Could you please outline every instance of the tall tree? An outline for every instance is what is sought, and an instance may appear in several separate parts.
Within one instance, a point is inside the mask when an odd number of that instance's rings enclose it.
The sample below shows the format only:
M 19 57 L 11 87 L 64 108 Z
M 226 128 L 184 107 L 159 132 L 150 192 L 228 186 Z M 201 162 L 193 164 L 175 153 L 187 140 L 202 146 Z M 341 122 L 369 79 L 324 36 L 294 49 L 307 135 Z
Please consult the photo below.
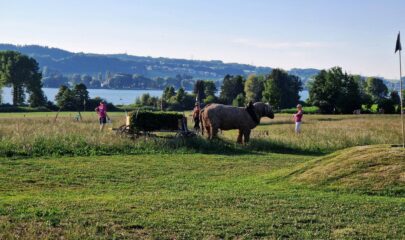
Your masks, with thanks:
M 382 99 L 386 97 L 388 93 L 388 89 L 383 80 L 378 78 L 372 77 L 366 79 L 366 91 L 371 97 L 373 101 L 373 102 L 377 103 Z
M 80 84 L 76 84 L 73 89 L 73 94 L 75 99 L 77 110 L 82 111 L 85 107 L 87 101 L 88 103 L 89 97 L 89 93 L 85 84 L 81 83 Z
M 77 110 L 76 105 L 76 101 L 75 96 L 72 90 L 67 87 L 68 86 L 63 85 L 61 86 L 60 86 L 59 90 L 55 97 L 55 101 L 56 101 L 58 107 L 62 110 Z
M 42 88 L 42 82 L 41 84 L 42 75 L 39 71 L 38 63 L 34 59 L 16 52 L 12 51 L 4 51 L 0 53 L 0 86 L 6 84 L 12 85 L 13 91 L 13 105 L 22 105 L 25 100 L 25 95 L 26 89 L 30 96 L 30 102 L 29 100 L 31 106 L 38 106 L 46 104 L 46 99 L 43 93 Z
M 351 113 L 352 111 L 361 107 L 361 92 L 356 78 L 343 72 L 340 67 L 335 67 L 328 70 L 323 70 L 316 75 L 314 81 L 310 85 L 310 94 L 309 102 L 314 105 L 320 108 L 321 112 L 326 113 L 340 112 L 343 113 Z
M 246 101 L 244 94 L 240 93 L 240 95 L 239 93 L 233 101 L 232 100 L 232 105 L 237 107 L 241 107 L 244 106 L 244 105 Z
M 361 109 L 362 100 L 361 95 L 360 88 L 357 81 L 356 81 L 354 77 L 345 73 L 342 78 L 341 81 L 342 81 L 339 98 L 337 102 L 337 107 L 339 112 L 344 113 L 353 113 L 354 110 Z
M 31 58 L 24 58 L 27 62 L 27 66 L 30 71 L 31 72 L 27 74 L 27 77 L 25 81 L 25 85 L 28 93 L 29 93 L 29 97 L 28 101 L 31 107 L 35 107 L 42 106 L 46 105 L 47 101 L 46 97 L 42 89 L 43 86 L 42 81 L 42 74 L 39 70 L 39 68 L 38 64 L 35 59 Z
M 256 102 L 261 100 L 262 98 L 262 93 L 264 89 L 264 87 L 263 80 L 259 78 L 259 76 L 254 75 L 250 75 L 247 79 L 244 86 L 244 91 L 246 95 L 246 101 L 249 102 L 249 101 Z
M 206 97 L 213 96 L 215 97 L 215 95 L 217 91 L 217 89 L 214 81 L 213 81 L 208 80 L 204 81 L 204 93 Z
M 224 78 L 223 83 L 221 87 L 221 91 L 220 96 L 221 101 L 225 103 L 226 104 L 231 104 L 234 99 L 240 94 L 244 94 L 244 80 L 242 76 L 238 75 L 234 76 L 230 75 L 226 75 Z
M 361 75 L 354 75 L 353 77 L 355 82 L 357 83 L 359 89 L 361 102 L 363 104 L 368 108 L 372 108 L 371 107 L 373 103 L 371 96 L 366 92 L 366 87 L 367 83 L 365 78 L 360 76 Z
M 203 101 L 206 97 L 205 92 L 205 85 L 203 80 L 197 80 L 194 85 L 193 89 L 193 93 L 196 94 L 197 97 L 199 101 Z
M 299 93 L 302 89 L 302 83 L 298 77 L 293 75 L 290 75 L 285 71 L 281 69 L 273 69 L 272 73 L 266 77 L 264 84 L 263 97 L 264 100 L 269 102 L 273 106 L 276 108 L 290 108 L 294 106 L 298 103 L 300 97 Z
M 184 103 L 186 98 L 186 93 L 184 89 L 183 88 L 179 88 L 181 89 L 178 89 L 177 94 L 175 96 L 175 102 L 181 106 L 179 107 L 184 107 Z
M 162 99 L 167 102 L 171 99 L 169 98 L 171 98 L 176 95 L 176 94 L 175 90 L 173 86 L 167 86 L 164 90 L 163 92 Z

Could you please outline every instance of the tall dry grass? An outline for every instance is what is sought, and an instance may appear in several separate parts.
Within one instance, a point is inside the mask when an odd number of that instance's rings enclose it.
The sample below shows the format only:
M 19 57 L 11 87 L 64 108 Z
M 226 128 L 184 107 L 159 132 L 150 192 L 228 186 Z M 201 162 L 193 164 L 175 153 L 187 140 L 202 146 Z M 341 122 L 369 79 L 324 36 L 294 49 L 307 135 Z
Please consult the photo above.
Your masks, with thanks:
M 397 144 L 401 142 L 401 124 L 399 115 L 305 115 L 303 120 L 302 129 L 302 133 L 298 136 L 294 131 L 294 123 L 290 114 L 277 114 L 274 120 L 267 119 L 263 119 L 258 127 L 252 131 L 253 142 L 259 147 L 264 148 L 267 146 L 283 147 L 287 149 L 294 149 L 303 151 L 318 152 L 328 152 L 353 146 L 376 144 Z M 224 132 L 223 136 L 228 139 L 236 139 L 237 133 L 235 130 L 228 132 Z
M 3 114 L 0 118 L 0 156 L 13 156 L 17 155 L 28 156 L 57 155 L 98 155 L 102 154 L 174 152 L 237 153 L 256 151 L 263 152 L 282 152 L 310 154 L 321 154 L 352 146 L 376 144 L 398 144 L 401 140 L 399 115 L 305 115 L 302 127 L 302 134 L 298 135 L 294 134 L 294 125 L 289 114 L 277 114 L 274 120 L 263 119 L 262 124 L 252 131 L 252 142 L 246 146 L 240 146 L 234 143 L 237 135 L 237 131 L 225 131 L 219 136 L 222 140 L 211 142 L 201 138 L 189 139 L 142 139 L 134 140 L 117 135 L 109 129 L 117 127 L 125 122 L 124 114 L 112 117 L 113 125 L 107 125 L 104 131 L 100 133 L 96 115 L 90 114 L 84 115 L 84 120 L 79 122 L 75 121 L 72 116 L 63 115 L 54 122 L 53 116 L 39 115 L 23 117 Z

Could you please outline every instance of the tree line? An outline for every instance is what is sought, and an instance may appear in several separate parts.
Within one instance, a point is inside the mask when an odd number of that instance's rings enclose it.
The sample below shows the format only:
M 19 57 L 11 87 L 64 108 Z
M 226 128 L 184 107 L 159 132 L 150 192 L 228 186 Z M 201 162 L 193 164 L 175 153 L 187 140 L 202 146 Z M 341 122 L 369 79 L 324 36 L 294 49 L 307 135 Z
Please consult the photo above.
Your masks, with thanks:
M 299 78 L 281 69 L 273 69 L 271 73 L 266 75 L 250 75 L 246 78 L 240 75 L 226 75 L 223 80 L 220 89 L 220 93 L 216 95 L 217 89 L 213 81 L 203 80 L 199 80 L 194 83 L 193 93 L 187 93 L 181 88 L 176 92 L 175 88 L 171 86 L 166 88 L 161 98 L 155 97 L 151 97 L 146 93 L 135 101 L 139 105 L 178 110 L 191 109 L 193 105 L 196 101 L 206 104 L 213 103 L 219 103 L 237 106 L 243 106 L 251 101 L 255 102 L 260 101 L 267 102 L 271 104 L 275 110 L 287 109 L 294 107 L 299 103 L 309 106 L 314 106 L 318 107 L 320 113 L 337 114 L 349 114 L 359 111 L 365 113 L 377 112 L 384 113 L 399 113 L 400 96 L 398 92 L 394 90 L 389 90 L 382 79 L 374 77 L 365 78 L 358 75 L 352 75 L 345 72 L 339 67 L 335 67 L 330 69 L 320 71 L 308 84 L 309 98 L 305 102 L 301 101 L 299 93 L 303 90 L 303 84 Z M 403 91 L 403 98 L 405 98 L 405 91 Z
M 85 84 L 87 88 L 97 89 L 101 88 L 106 89 L 163 89 L 168 86 L 172 86 L 177 89 L 181 87 L 190 91 L 193 87 L 194 81 L 193 76 L 185 74 L 178 74 L 172 77 L 159 77 L 151 78 L 138 74 L 112 73 L 108 71 L 105 73 L 99 73 L 93 76 L 88 74 L 78 74 L 64 75 L 54 71 L 52 71 L 45 67 L 42 72 L 43 76 L 42 82 L 44 87 L 57 88 L 62 85 L 69 85 L 73 86 L 81 83 Z
M 298 103 L 317 106 L 321 113 L 351 113 L 356 110 L 367 112 L 374 110 L 387 113 L 395 113 L 399 112 L 400 95 L 396 90 L 389 90 L 382 79 L 372 77 L 366 78 L 356 75 L 352 75 L 345 72 L 339 66 L 329 69 L 320 71 L 308 84 L 309 94 L 309 99 L 305 102 L 300 101 L 299 92 L 303 90 L 303 84 L 300 78 L 281 69 L 273 69 L 269 74 L 251 75 L 247 77 L 240 75 L 226 75 L 220 84 L 210 80 L 199 80 L 186 83 L 192 86 L 185 87 L 183 82 L 191 77 L 179 75 L 174 78 L 157 80 L 161 86 L 165 86 L 162 97 L 152 97 L 148 94 L 143 95 L 134 102 L 138 105 L 148 106 L 156 108 L 179 110 L 191 109 L 196 101 L 204 104 L 219 103 L 237 106 L 243 106 L 251 101 L 255 102 L 261 101 L 270 103 L 274 109 L 281 109 L 292 108 Z M 31 107 L 46 106 L 50 108 L 62 108 L 66 110 L 75 110 L 90 109 L 101 99 L 89 99 L 87 85 L 91 85 L 94 79 L 89 76 L 75 76 L 72 89 L 65 85 L 60 85 L 59 91 L 55 99 L 57 106 L 47 100 L 42 90 L 43 84 L 42 74 L 39 70 L 38 63 L 32 58 L 14 51 L 1 51 L 0 56 L 0 87 L 7 85 L 12 87 L 13 105 L 24 105 L 28 93 L 28 102 Z M 142 76 L 136 75 L 126 75 L 118 76 L 114 75 L 106 78 L 118 82 L 125 85 Z M 146 86 L 142 81 L 134 81 L 138 84 L 132 87 Z M 192 89 L 191 93 L 187 93 L 186 89 Z
M 364 112 L 371 112 L 374 105 L 377 111 L 387 113 L 399 113 L 400 97 L 398 91 L 393 90 L 389 91 L 383 80 L 375 77 L 364 78 L 358 75 L 351 75 L 346 73 L 339 67 L 335 67 L 327 70 L 322 70 L 319 74 L 315 76 L 313 81 L 310 82 L 309 87 L 309 98 L 307 102 L 309 104 L 319 107 L 321 113 L 352 113 L 356 110 L 360 110 Z M 405 95 L 403 91 L 403 96 Z
M 259 101 L 269 102 L 274 107 L 278 109 L 294 107 L 299 101 L 299 92 L 303 90 L 303 85 L 301 81 L 297 76 L 291 75 L 281 69 L 273 69 L 272 73 L 265 75 L 250 75 L 246 78 L 241 75 L 226 75 L 221 83 L 219 96 L 217 93 L 218 90 L 215 82 L 208 80 L 197 80 L 194 84 L 192 93 L 187 93 L 183 88 L 179 88 L 177 92 L 173 86 L 166 87 L 161 98 L 153 97 L 146 93 L 136 100 L 137 105 L 150 106 L 178 110 L 189 109 L 193 107 L 196 101 L 203 104 L 218 103 L 237 106 L 243 106 L 250 101 L 256 102 Z

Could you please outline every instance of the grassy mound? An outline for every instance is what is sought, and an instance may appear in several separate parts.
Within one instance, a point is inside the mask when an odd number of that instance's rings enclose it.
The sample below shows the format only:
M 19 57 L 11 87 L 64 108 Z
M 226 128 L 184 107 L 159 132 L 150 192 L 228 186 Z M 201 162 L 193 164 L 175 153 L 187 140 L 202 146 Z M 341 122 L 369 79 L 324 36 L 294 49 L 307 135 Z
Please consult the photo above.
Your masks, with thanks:
M 302 183 L 317 187 L 324 187 L 335 190 L 340 190 L 352 192 L 360 192 L 370 194 L 386 195 L 405 196 L 405 150 L 398 147 L 393 147 L 386 145 L 369 146 L 355 147 L 340 151 L 322 158 L 312 161 L 293 173 L 291 177 L 292 182 Z

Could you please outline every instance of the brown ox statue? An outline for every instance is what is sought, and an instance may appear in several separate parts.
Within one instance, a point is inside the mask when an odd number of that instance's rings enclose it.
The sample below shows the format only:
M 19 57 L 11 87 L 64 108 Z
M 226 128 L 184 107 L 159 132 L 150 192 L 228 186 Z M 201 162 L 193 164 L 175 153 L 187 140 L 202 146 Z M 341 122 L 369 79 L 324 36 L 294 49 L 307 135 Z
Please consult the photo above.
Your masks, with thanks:
M 251 130 L 259 124 L 262 117 L 268 117 L 272 119 L 274 118 L 274 114 L 270 105 L 262 102 L 257 102 L 253 104 L 250 103 L 246 108 L 229 106 L 220 104 L 212 104 L 208 105 L 202 110 L 200 115 L 202 127 L 202 134 L 204 134 L 204 127 L 208 134 L 208 139 L 212 139 L 216 137 L 219 129 L 224 130 L 239 129 L 239 134 L 237 140 L 238 143 L 242 143 L 242 136 L 245 144 L 249 141 Z

